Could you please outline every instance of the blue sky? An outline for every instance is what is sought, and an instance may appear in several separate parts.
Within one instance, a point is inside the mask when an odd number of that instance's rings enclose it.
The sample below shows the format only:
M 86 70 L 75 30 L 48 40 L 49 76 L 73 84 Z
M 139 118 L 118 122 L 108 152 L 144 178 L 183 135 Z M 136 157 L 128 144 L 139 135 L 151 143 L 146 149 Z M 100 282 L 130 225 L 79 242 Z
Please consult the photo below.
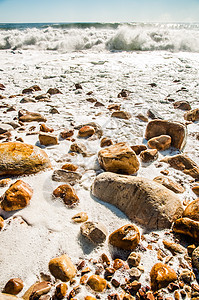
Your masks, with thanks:
M 199 22 L 199 0 L 119 0 L 41 0 L 0 0 L 0 23 L 7 22 L 128 22 L 133 21 L 148 22 Z

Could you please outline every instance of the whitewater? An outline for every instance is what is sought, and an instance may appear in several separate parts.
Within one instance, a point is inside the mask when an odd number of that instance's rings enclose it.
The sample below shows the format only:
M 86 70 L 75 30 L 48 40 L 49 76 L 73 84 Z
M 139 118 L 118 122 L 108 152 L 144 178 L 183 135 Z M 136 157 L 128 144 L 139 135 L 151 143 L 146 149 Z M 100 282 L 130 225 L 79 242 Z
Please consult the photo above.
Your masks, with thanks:
M 16 121 L 18 110 L 23 109 L 33 112 L 39 112 L 47 118 L 47 126 L 52 127 L 57 137 L 62 130 L 90 122 L 95 122 L 101 126 L 105 136 L 110 138 L 115 142 L 127 142 L 131 145 L 147 143 L 144 137 L 146 123 L 136 117 L 139 113 L 147 116 L 148 109 L 154 109 L 163 119 L 184 122 L 184 111 L 173 108 L 173 102 L 179 100 L 187 100 L 193 109 L 198 108 L 199 82 L 199 24 L 130 23 L 126 24 L 110 23 L 80 24 L 0 24 L 0 82 L 6 86 L 5 90 L 0 92 L 3 97 L 0 108 L 0 121 L 4 123 Z M 34 175 L 19 178 L 30 184 L 34 191 L 33 197 L 29 206 L 19 211 L 12 213 L 0 212 L 5 219 L 4 229 L 0 233 L 1 248 L 0 255 L 0 289 L 2 290 L 8 279 L 18 277 L 24 281 L 24 288 L 19 297 L 34 283 L 48 278 L 53 281 L 48 269 L 48 263 L 51 258 L 67 253 L 75 264 L 84 259 L 94 273 L 95 269 L 91 261 L 99 258 L 103 252 L 112 257 L 112 251 L 107 242 L 96 248 L 80 236 L 80 226 L 71 221 L 72 216 L 81 211 L 87 212 L 90 221 L 101 221 L 106 227 L 109 234 L 120 227 L 131 222 L 120 210 L 92 196 L 90 189 L 96 175 L 102 172 L 97 160 L 97 154 L 100 149 L 100 140 L 83 140 L 91 156 L 85 158 L 80 155 L 72 156 L 68 153 L 71 145 L 70 141 L 60 139 L 58 145 L 45 147 L 40 145 L 38 140 L 39 124 L 32 122 L 13 130 L 11 139 L 22 138 L 24 142 L 42 147 L 47 153 L 53 165 L 53 170 Z M 78 165 L 82 178 L 74 187 L 81 202 L 75 209 L 69 209 L 59 200 L 52 199 L 52 192 L 60 183 L 52 181 L 52 172 L 68 162 Z M 167 259 L 172 255 L 162 244 L 163 239 L 176 241 L 169 230 L 146 232 L 137 224 L 144 237 L 138 250 L 142 254 L 141 265 L 144 270 L 139 281 L 144 285 L 150 285 L 149 273 L 153 265 L 158 262 L 157 251 L 162 249 Z M 186 191 L 178 196 L 185 205 L 197 197 L 190 188 L 196 183 L 191 177 L 171 168 L 167 164 L 160 162 L 161 158 L 179 153 L 176 149 L 170 149 L 164 152 L 160 152 L 158 160 L 148 164 L 141 164 L 137 175 L 152 179 L 166 169 L 170 170 L 168 177 L 183 185 Z M 42 91 L 36 92 L 34 96 L 46 93 L 49 88 L 58 88 L 63 94 L 53 95 L 49 102 L 38 102 L 22 103 L 22 90 L 33 85 L 39 85 Z M 183 151 L 199 165 L 198 122 L 187 125 L 188 133 L 187 143 Z M 111 112 L 106 108 L 113 103 L 121 103 L 121 110 L 130 112 L 133 117 L 128 120 L 111 118 Z M 178 274 L 182 269 L 179 263 L 189 266 L 182 253 L 172 257 L 168 263 Z M 83 300 L 85 296 L 95 294 L 82 285 L 80 293 L 75 297 L 79 300 Z M 122 89 L 126 89 L 131 93 L 128 99 L 116 97 Z M 97 99 L 102 105 L 98 107 L 86 100 L 91 97 Z M 101 294 L 101 299 L 107 299 L 107 294 L 119 291 L 113 288 Z M 75 90 L 74 83 L 81 83 L 83 90 Z M 117 280 L 124 280 L 123 274 L 118 273 Z M 51 108 L 57 108 L 58 114 L 52 114 Z M 7 188 L 0 188 L 1 197 Z M 77 129 L 74 137 L 78 142 Z M 27 134 L 33 130 L 36 134 Z M 92 96 L 86 95 L 92 91 Z M 17 178 L 12 178 L 13 184 Z M 8 111 L 9 106 L 14 108 Z

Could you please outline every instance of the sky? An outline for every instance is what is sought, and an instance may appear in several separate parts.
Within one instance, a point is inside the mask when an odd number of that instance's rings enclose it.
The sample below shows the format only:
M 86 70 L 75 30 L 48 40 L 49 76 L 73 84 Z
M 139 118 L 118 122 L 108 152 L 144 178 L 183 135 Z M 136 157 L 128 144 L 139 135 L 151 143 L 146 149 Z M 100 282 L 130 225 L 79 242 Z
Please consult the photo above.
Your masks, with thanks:
M 17 23 L 52 22 L 162 22 L 199 22 L 199 0 L 0 0 L 0 23 Z

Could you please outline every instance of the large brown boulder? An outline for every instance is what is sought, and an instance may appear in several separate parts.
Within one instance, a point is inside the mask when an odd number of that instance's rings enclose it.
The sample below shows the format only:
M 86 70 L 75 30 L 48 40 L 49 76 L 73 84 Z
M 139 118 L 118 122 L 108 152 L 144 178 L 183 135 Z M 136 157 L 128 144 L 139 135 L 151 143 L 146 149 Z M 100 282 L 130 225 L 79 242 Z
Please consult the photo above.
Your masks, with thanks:
M 26 183 L 25 182 L 21 180 L 17 180 L 16 182 L 11 185 L 1 198 L 2 199 L 1 204 L 0 203 L 2 209 L 6 211 L 12 211 L 24 208 L 25 207 L 29 204 L 31 197 L 32 199 L 33 192 L 32 188 Z
M 65 282 L 71 280 L 76 274 L 76 269 L 72 262 L 68 256 L 69 255 L 64 254 L 62 256 L 51 259 L 49 263 L 49 269 L 51 273 L 55 278 Z
M 18 142 L 10 142 L 6 143 L 0 143 L 0 176 L 5 175 L 19 175 L 36 173 L 47 168 L 51 168 L 51 164 L 49 159 L 45 151 L 36 146 Z
M 153 120 L 148 123 L 146 129 L 145 134 L 145 138 L 148 140 L 155 137 L 162 135 L 167 135 L 171 137 L 171 146 L 172 146 L 180 150 L 182 150 L 185 145 L 186 141 L 187 134 L 187 130 L 185 125 L 181 123 L 177 122 L 168 121 L 164 120 L 158 120 L 160 119 L 156 120 Z
M 166 287 L 169 283 L 174 281 L 177 280 L 177 275 L 175 271 L 171 268 L 165 264 L 161 263 L 156 263 L 152 268 L 150 273 L 151 285 L 151 289 L 154 291 Z
M 186 174 L 191 176 L 194 178 L 198 179 L 199 177 L 199 166 L 185 154 L 180 154 L 169 157 L 166 157 L 160 161 L 170 164 L 170 165 L 173 168 L 181 171 Z
M 183 212 L 183 208 L 180 200 L 177 195 L 160 184 L 145 178 L 123 175 L 119 175 L 112 173 L 106 172 L 97 176 L 92 187 L 92 193 L 99 199 L 114 205 L 123 211 L 132 221 L 136 221 L 150 229 L 155 228 L 153 229 L 169 228 L 172 222 L 181 216 Z
M 111 172 L 127 174 L 133 174 L 137 172 L 139 168 L 139 162 L 135 153 L 127 143 L 118 143 L 113 145 L 112 145 L 99 151 L 98 155 L 98 159 L 101 166 L 104 170 Z

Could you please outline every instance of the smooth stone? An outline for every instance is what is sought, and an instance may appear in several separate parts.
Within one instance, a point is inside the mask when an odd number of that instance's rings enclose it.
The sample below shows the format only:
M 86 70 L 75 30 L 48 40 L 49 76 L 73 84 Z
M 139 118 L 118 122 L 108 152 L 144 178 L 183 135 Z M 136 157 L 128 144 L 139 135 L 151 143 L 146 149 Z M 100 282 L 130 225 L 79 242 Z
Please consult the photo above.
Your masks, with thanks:
M 102 140 L 100 142 L 100 147 L 107 147 L 113 145 L 113 143 L 111 139 L 106 137 L 102 138 Z
M 129 275 L 132 281 L 137 280 L 141 277 L 141 273 L 136 267 L 132 267 L 129 272 Z
M 68 184 L 58 186 L 53 192 L 53 194 L 55 197 L 59 197 L 62 198 L 65 204 L 70 207 L 73 207 L 79 203 L 79 199 L 73 187 Z
M 68 163 L 64 164 L 61 168 L 61 169 L 71 171 L 76 171 L 78 168 L 79 167 L 71 163 Z
M 184 114 L 184 118 L 185 120 L 194 122 L 199 120 L 199 109 L 197 108 L 198 109 L 191 110 Z
M 94 122 L 90 122 L 88 123 L 79 125 L 74 127 L 75 129 L 80 130 L 80 128 L 84 127 L 85 126 L 90 126 L 94 128 L 95 132 L 89 139 L 101 138 L 103 134 L 103 130 L 101 126 L 98 124 Z
M 190 236 L 192 238 L 196 241 L 198 242 L 199 238 L 199 222 L 197 221 L 195 221 L 185 217 L 177 219 L 174 223 L 173 228 L 173 230 L 174 232 L 179 233 Z
M 161 160 L 161 162 L 163 162 L 167 163 L 173 168 L 181 171 L 185 174 L 189 175 L 194 178 L 199 179 L 199 166 L 191 159 L 186 155 L 184 154 L 178 154 L 170 157 L 166 157 Z
M 144 122 L 148 122 L 148 118 L 144 115 L 140 113 L 137 115 L 136 114 L 136 118 L 137 118 L 142 121 Z
M 189 218 L 196 221 L 199 221 L 199 198 L 195 200 L 194 200 L 186 206 L 186 207 L 183 213 L 183 217 Z
M 130 267 L 136 267 L 140 264 L 141 258 L 141 254 L 136 252 L 130 252 L 132 253 L 128 256 L 127 260 L 127 264 L 128 263 Z
M 147 144 L 150 148 L 157 149 L 159 151 L 163 151 L 169 149 L 171 145 L 171 137 L 167 135 L 161 135 L 150 139 Z
M 122 89 L 120 93 L 119 93 L 117 97 L 120 98 L 126 98 L 130 95 L 130 91 L 126 90 L 127 89 Z
M 155 137 L 162 135 L 167 135 L 171 137 L 171 146 L 172 146 L 180 150 L 182 150 L 184 147 L 186 143 L 187 133 L 187 129 L 185 125 L 181 123 L 163 120 L 151 120 L 147 125 L 145 133 L 145 138 L 148 140 Z
M 44 281 L 40 282 L 39 282 L 35 284 L 34 285 L 31 292 L 30 297 L 29 299 L 32 300 L 41 299 L 41 296 L 46 294 L 51 290 L 51 286 L 50 282 Z
M 180 200 L 177 195 L 163 186 L 149 179 L 140 177 L 120 175 L 109 172 L 104 172 L 96 177 L 92 187 L 92 194 L 101 200 L 107 202 L 116 206 L 128 216 L 131 221 L 136 221 L 150 229 L 155 228 L 157 229 L 170 228 L 172 222 L 181 217 L 183 211 L 183 207 Z
M 117 247 L 121 249 L 128 250 L 134 250 L 137 246 L 140 240 L 140 233 L 137 227 L 138 226 L 136 226 L 132 224 L 127 224 L 116 230 L 112 233 L 110 234 L 109 239 L 109 243 L 113 246 Z
M 180 100 L 182 101 L 177 101 L 173 103 L 174 108 L 176 109 L 187 110 L 191 110 L 191 106 L 189 102 L 184 100 Z
M 177 275 L 175 271 L 167 265 L 162 263 L 156 263 L 152 268 L 150 273 L 151 285 L 151 289 L 154 291 L 156 291 L 160 289 L 168 286 L 168 284 L 177 280 Z
M 52 180 L 54 181 L 63 182 L 67 182 L 73 184 L 74 184 L 80 180 L 82 176 L 78 173 L 74 171 L 70 171 L 62 169 L 58 169 L 60 170 L 55 170 L 52 175 Z
M 140 158 L 142 162 L 146 163 L 156 160 L 158 157 L 158 153 L 157 149 L 149 149 L 142 151 L 140 154 Z
M 192 271 L 188 269 L 184 269 L 184 271 L 183 269 L 179 276 L 179 279 L 185 282 L 186 283 L 190 284 L 194 279 L 194 277 L 195 277 L 193 272 Z
M 47 146 L 52 145 L 56 145 L 58 144 L 58 140 L 56 136 L 50 133 L 43 132 L 39 134 L 39 141 L 41 145 Z
M 115 110 L 119 111 L 121 107 L 121 104 L 115 104 L 117 103 L 108 105 L 107 109 L 111 110 Z
M 137 172 L 139 168 L 139 162 L 135 153 L 130 147 L 127 143 L 118 143 L 113 145 L 112 145 L 99 151 L 98 155 L 98 159 L 101 166 L 105 171 L 128 174 L 133 174 Z
M 58 94 L 62 94 L 60 90 L 57 88 L 49 88 L 47 92 L 47 94 L 53 95 Z
M 61 132 L 60 133 L 60 137 L 63 139 L 65 139 L 73 136 L 74 134 L 74 130 L 72 129 L 67 129 L 69 130 L 65 130 Z
M 24 285 L 22 280 L 19 278 L 13 278 L 9 280 L 6 284 L 4 288 L 4 292 L 8 294 L 15 295 L 19 294 L 23 288 Z
M 125 111 L 114 111 L 111 115 L 111 117 L 113 117 L 121 119 L 126 119 L 127 120 L 131 118 L 132 117 L 130 113 Z
M 102 292 L 106 289 L 107 283 L 105 279 L 97 275 L 91 275 L 88 280 L 87 283 L 90 287 L 90 288 L 96 292 Z
M 42 123 L 40 126 L 40 131 L 48 133 L 46 132 L 52 132 L 55 130 L 53 128 L 49 128 L 48 125 L 47 127 L 45 123 Z
M 29 184 L 28 184 L 21 180 L 18 180 L 14 183 L 13 183 L 3 195 L 1 198 L 1 202 L 0 204 L 1 208 L 5 211 L 12 211 L 24 208 L 24 207 L 28 206 L 33 194 L 33 191 Z
M 19 101 L 21 102 L 19 103 L 34 103 L 37 101 L 33 98 L 27 97 L 25 97 Z
M 106 239 L 107 234 L 107 230 L 103 224 L 98 222 L 94 222 L 88 221 L 84 223 L 83 223 L 80 228 L 81 234 L 87 238 L 92 242 L 95 244 L 99 244 L 103 243 Z
M 58 300 L 59 298 L 60 300 L 64 298 L 65 297 L 67 293 L 68 287 L 66 283 L 61 283 L 57 285 L 56 288 L 55 294 Z
M 19 121 L 24 122 L 46 122 L 47 120 L 46 118 L 39 113 L 32 112 L 28 112 L 27 110 L 26 114 L 23 115 L 19 117 Z
M 165 176 L 160 175 L 160 176 L 155 177 L 153 180 L 156 182 L 161 184 L 172 191 L 176 193 L 184 193 L 185 190 L 184 187 L 176 182 L 175 182 L 169 178 Z
M 51 168 L 51 164 L 49 159 L 45 151 L 36 146 L 18 142 L 10 142 L 6 143 L 0 143 L 0 176 L 7 175 L 11 175 L 13 176 L 18 175 L 31 174 L 39 172 L 46 169 Z
M 49 269 L 51 273 L 56 279 L 60 279 L 61 281 L 66 282 L 72 279 L 76 274 L 76 269 L 69 257 L 68 255 L 64 254 L 64 255 L 51 259 L 49 263 Z
M 91 126 L 82 126 L 84 127 L 80 128 L 78 133 L 79 137 L 88 137 L 92 136 L 95 132 L 95 129 Z
M 78 223 L 82 223 L 87 221 L 88 220 L 88 216 L 87 213 L 83 212 L 82 212 L 75 214 L 72 218 L 73 222 Z

